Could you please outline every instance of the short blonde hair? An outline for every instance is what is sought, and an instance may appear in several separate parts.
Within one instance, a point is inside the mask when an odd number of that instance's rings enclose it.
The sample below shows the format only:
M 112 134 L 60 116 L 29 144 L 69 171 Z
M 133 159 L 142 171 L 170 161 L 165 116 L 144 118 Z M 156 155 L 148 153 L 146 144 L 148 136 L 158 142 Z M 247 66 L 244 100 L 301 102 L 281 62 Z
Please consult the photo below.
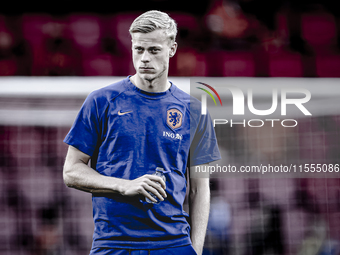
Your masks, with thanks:
M 148 33 L 154 31 L 158 29 L 163 29 L 170 40 L 171 41 L 175 41 L 175 40 L 177 33 L 177 25 L 175 21 L 167 14 L 163 12 L 154 10 L 152 10 L 144 13 L 135 19 L 131 25 L 129 30 L 130 34 L 139 32 L 142 33 Z

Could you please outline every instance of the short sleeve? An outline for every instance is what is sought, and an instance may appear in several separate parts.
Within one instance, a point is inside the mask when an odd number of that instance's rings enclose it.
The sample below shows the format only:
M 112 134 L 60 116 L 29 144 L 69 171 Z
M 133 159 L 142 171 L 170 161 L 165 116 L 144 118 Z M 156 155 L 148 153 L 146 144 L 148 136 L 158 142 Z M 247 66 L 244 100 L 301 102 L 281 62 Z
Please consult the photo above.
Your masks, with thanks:
M 95 97 L 94 92 L 92 92 L 86 99 L 81 108 L 69 132 L 63 141 L 67 144 L 73 146 L 89 156 L 92 156 L 96 148 L 98 141 L 100 137 L 100 122 L 99 120 L 97 103 Z
M 215 132 L 211 118 L 209 114 L 204 115 L 200 115 L 200 118 L 197 127 L 193 136 L 194 136 L 191 144 L 190 151 L 190 166 L 194 166 L 203 164 L 207 163 L 221 159 Z

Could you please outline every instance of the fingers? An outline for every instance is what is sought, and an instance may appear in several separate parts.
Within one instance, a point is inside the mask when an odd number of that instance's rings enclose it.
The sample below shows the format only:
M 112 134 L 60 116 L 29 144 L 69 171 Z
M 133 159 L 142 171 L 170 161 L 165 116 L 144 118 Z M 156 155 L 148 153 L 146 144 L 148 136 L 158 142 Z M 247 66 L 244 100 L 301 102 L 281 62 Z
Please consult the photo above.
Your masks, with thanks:
M 150 174 L 142 176 L 145 177 L 155 182 L 156 182 L 160 183 L 163 189 L 166 189 L 166 185 L 164 181 L 161 177 L 153 175 L 149 175 Z
M 147 192 L 150 192 L 158 198 L 158 200 L 163 201 L 164 201 L 165 196 L 166 198 L 166 193 L 162 187 L 158 184 L 151 181 L 153 183 L 150 185 L 145 185 L 144 188 Z M 152 186 L 155 185 L 157 186 Z M 157 202 L 159 201 L 155 201 Z
M 153 175 L 145 175 L 133 180 L 125 180 L 121 182 L 120 181 L 121 188 L 120 189 L 120 193 L 127 196 L 132 196 L 140 194 L 148 198 L 152 201 L 156 203 L 159 201 L 164 201 L 164 200 L 167 196 L 165 189 L 166 187 L 164 180 L 161 177 Z M 152 196 L 154 195 L 157 199 L 156 199 Z
M 144 196 L 152 201 L 156 203 L 158 202 L 155 198 L 151 196 L 152 195 L 145 190 L 146 189 L 141 189 L 140 194 Z
M 146 183 L 156 189 L 157 189 L 158 193 L 159 191 L 163 197 L 165 197 L 167 196 L 165 191 L 166 187 L 165 183 L 162 178 L 161 178 L 157 176 L 151 176 L 151 178 L 150 179 L 146 181 Z M 155 177 L 157 178 L 154 178 Z
M 143 187 L 146 191 L 150 192 L 156 196 L 160 201 L 164 201 L 164 198 L 168 197 L 165 191 L 165 183 L 161 177 L 150 175 L 146 175 L 144 176 L 145 178 Z M 150 199 L 153 201 L 155 200 L 154 199 Z M 156 202 L 158 202 L 159 201 L 154 201 Z M 150 197 L 152 197 L 151 194 Z

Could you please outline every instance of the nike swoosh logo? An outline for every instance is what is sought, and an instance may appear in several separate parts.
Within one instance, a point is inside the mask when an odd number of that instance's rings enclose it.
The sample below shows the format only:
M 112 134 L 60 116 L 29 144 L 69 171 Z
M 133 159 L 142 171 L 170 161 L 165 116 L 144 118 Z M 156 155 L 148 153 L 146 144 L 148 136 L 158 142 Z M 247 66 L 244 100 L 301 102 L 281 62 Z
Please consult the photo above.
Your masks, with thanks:
M 133 111 L 123 112 L 119 111 L 118 114 L 119 116 L 127 114 L 132 112 Z

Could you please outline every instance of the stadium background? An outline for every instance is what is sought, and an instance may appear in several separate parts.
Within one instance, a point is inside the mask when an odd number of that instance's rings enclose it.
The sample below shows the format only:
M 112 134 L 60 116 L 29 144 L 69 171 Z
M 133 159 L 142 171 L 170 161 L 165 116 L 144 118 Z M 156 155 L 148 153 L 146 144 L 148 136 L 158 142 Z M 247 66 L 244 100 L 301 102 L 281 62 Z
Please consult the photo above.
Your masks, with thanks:
M 93 228 L 91 202 L 91 195 L 66 188 L 62 179 L 62 167 L 67 147 L 62 142 L 70 126 L 70 121 L 90 90 L 133 73 L 130 51 L 130 40 L 127 30 L 132 20 L 143 11 L 157 9 L 168 12 L 178 23 L 179 29 L 178 39 L 179 48 L 175 57 L 171 60 L 170 75 L 174 81 L 186 83 L 189 77 L 234 77 L 256 79 L 279 77 L 320 81 L 321 89 L 324 79 L 337 79 L 340 75 L 339 37 L 340 33 L 339 9 L 335 1 L 276 1 L 254 0 L 214 1 L 177 1 L 156 0 L 148 1 L 113 3 L 111 7 L 101 1 L 65 9 L 63 5 L 50 4 L 36 5 L 31 2 L 1 10 L 0 23 L 0 111 L 0 254 L 87 254 L 90 248 Z M 339 179 L 240 179 L 212 179 L 212 208 L 205 248 L 206 254 L 339 254 L 340 230 L 340 202 Z M 260 161 L 289 163 L 293 160 L 305 163 L 339 163 L 340 114 L 314 116 L 299 120 L 299 127 L 292 132 L 279 128 L 254 130 L 249 128 L 216 129 L 221 149 L 225 158 L 233 162 L 256 162 Z

